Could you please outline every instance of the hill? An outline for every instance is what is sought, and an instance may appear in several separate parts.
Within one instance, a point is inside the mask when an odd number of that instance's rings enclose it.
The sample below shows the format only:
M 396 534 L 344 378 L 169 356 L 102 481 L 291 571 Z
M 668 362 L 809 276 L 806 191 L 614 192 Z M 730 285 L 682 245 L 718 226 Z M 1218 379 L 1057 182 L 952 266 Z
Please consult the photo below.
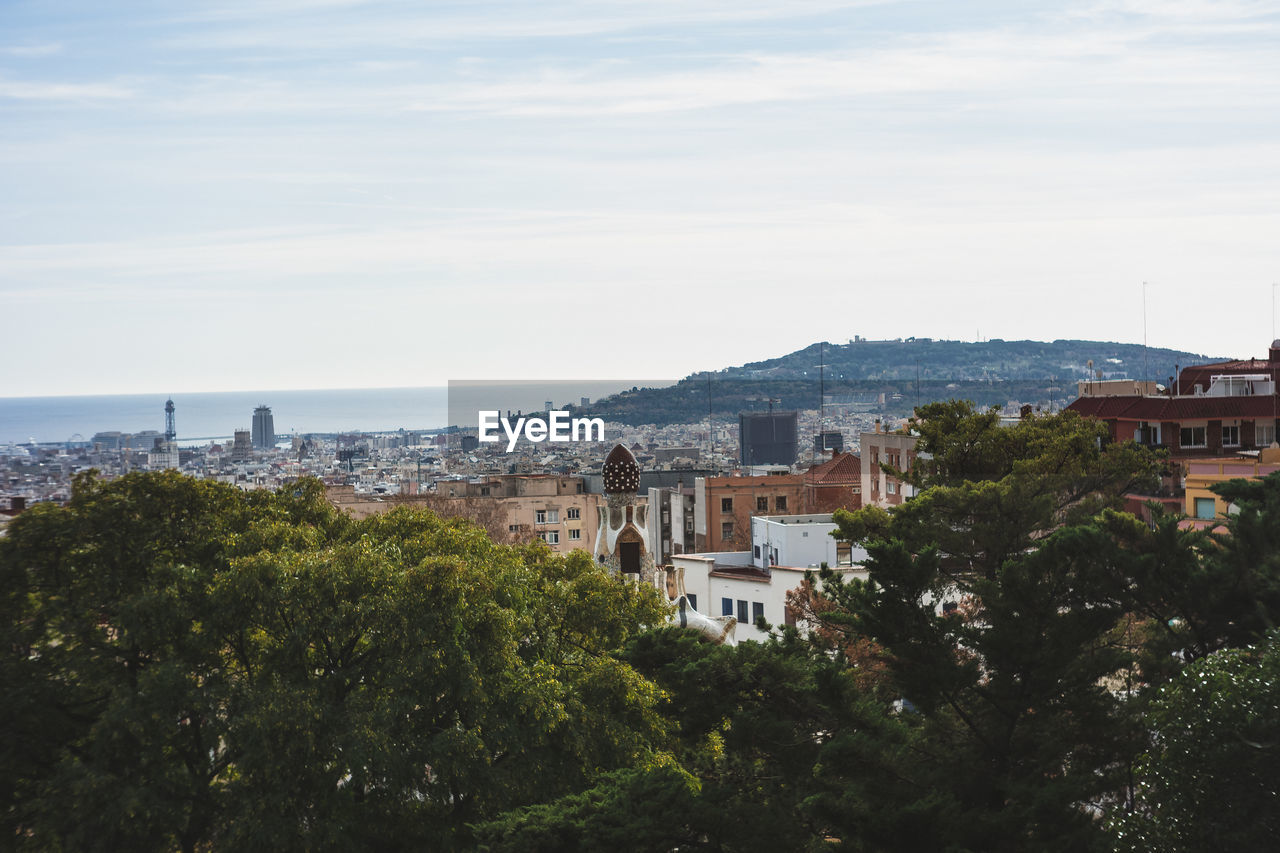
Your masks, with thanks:
M 897 416 L 908 415 L 914 406 L 936 400 L 962 397 L 983 406 L 1018 401 L 1056 407 L 1076 397 L 1076 382 L 1091 377 L 1106 379 L 1146 378 L 1165 383 L 1178 367 L 1221 360 L 1196 353 L 1131 344 L 1082 340 L 1030 341 L 991 340 L 975 342 L 914 338 L 880 341 L 857 338 L 844 344 L 817 343 L 783 356 L 689 376 L 666 388 L 644 388 L 602 399 L 591 405 L 589 413 L 631 425 L 691 423 L 706 419 L 709 409 L 716 418 L 735 417 L 739 412 L 764 408 L 771 399 L 781 409 L 815 409 L 822 393 L 862 409 Z

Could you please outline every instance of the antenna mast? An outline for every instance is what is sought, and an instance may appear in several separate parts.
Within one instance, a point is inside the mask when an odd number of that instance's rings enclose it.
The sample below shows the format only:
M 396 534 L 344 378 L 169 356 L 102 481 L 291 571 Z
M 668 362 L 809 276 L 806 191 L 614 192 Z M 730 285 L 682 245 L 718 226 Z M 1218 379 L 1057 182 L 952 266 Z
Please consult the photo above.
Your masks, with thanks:
M 1147 282 L 1143 280 L 1143 357 L 1143 379 L 1144 383 L 1149 379 L 1148 364 L 1147 339 L 1147 317 L 1146 304 Z

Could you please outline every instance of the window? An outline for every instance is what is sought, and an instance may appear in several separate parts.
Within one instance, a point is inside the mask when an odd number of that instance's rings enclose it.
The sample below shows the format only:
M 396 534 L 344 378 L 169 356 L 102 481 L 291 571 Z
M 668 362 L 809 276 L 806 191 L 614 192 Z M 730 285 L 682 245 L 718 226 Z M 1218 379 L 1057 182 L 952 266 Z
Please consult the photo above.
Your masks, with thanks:
M 891 495 L 897 493 L 897 482 L 893 480 L 889 480 L 886 484 L 886 493 Z
M 1199 519 L 1213 519 L 1216 515 L 1215 500 L 1212 498 L 1195 498 L 1195 517 Z
M 580 509 L 576 507 L 567 508 L 566 515 L 566 520 L 580 520 Z
M 546 531 L 538 534 L 540 538 L 549 545 L 559 545 L 559 531 Z
M 721 498 L 721 512 L 724 513 L 733 511 L 733 500 L 731 497 Z
M 760 602 L 752 602 L 752 620 L 753 624 L 757 621 L 764 618 L 764 605 Z
M 734 603 L 732 598 L 722 598 L 722 616 L 732 616 L 734 611 Z
M 1240 442 L 1240 430 L 1238 426 L 1222 426 L 1222 444 L 1225 446 L 1239 446 Z
M 559 513 L 558 509 L 550 509 L 546 511 L 547 515 L 547 523 L 559 523 Z
M 767 497 L 756 497 L 756 508 L 757 512 L 767 512 L 768 508 L 768 501 Z
M 1181 427 L 1179 441 L 1181 447 L 1203 447 L 1207 446 L 1206 439 L 1206 427 L 1202 426 L 1194 427 Z
M 748 602 L 745 600 L 737 600 L 737 621 L 741 624 L 747 624 L 748 620 Z
M 1255 446 L 1260 447 L 1267 447 L 1276 440 L 1276 429 L 1274 424 L 1265 425 L 1259 424 L 1255 426 Z
M 727 540 L 732 539 L 734 535 L 734 525 L 732 521 L 722 522 L 722 532 L 721 530 L 722 539 Z
M 509 532 L 517 532 L 521 529 L 521 525 L 517 524 L 509 524 L 508 527 Z
M 697 598 L 695 594 L 686 594 L 687 603 L 690 608 L 696 611 L 697 609 Z
M 836 563 L 837 567 L 848 567 L 852 566 L 852 545 L 848 542 L 837 542 L 836 547 Z
M 753 556 L 758 559 L 761 555 L 761 549 L 760 545 L 753 545 Z
M 482 486 L 480 489 L 481 496 L 489 496 L 491 492 L 490 487 L 486 486 Z
M 787 511 L 787 496 L 780 495 L 775 497 L 775 507 L 778 512 Z
M 546 523 L 547 519 L 547 514 L 545 510 L 535 510 L 535 523 L 540 524 Z
M 568 539 L 571 541 L 577 541 L 581 539 L 581 529 L 573 528 L 568 530 Z

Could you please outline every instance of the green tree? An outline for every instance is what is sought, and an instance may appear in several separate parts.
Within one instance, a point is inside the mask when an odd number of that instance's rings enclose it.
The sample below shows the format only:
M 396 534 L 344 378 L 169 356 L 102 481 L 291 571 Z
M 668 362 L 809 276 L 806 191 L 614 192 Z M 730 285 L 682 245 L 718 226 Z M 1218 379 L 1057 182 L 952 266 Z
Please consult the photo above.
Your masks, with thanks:
M 1161 461 L 1132 443 L 1108 443 L 1103 426 L 1070 414 L 1029 418 L 1004 427 L 995 412 L 979 413 L 965 402 L 925 405 L 912 424 L 919 434 L 917 465 L 901 475 L 921 492 L 889 513 L 873 509 L 836 515 L 843 537 L 866 544 L 869 576 L 866 582 L 827 575 L 823 595 L 836 606 L 823 618 L 827 629 L 846 632 L 846 646 L 864 638 L 882 649 L 885 684 L 904 699 L 903 724 L 880 744 L 865 737 L 849 738 L 844 764 L 823 763 L 832 791 L 817 806 L 850 839 L 862 838 L 863 849 L 994 850 L 1074 850 L 1100 843 L 1091 811 L 1120 789 L 1135 734 L 1118 688 L 1131 676 L 1133 661 L 1123 632 L 1129 604 L 1116 571 L 1118 545 L 1096 519 L 1101 510 L 1118 507 L 1125 492 L 1154 480 Z M 865 787 L 846 767 L 875 768 L 877 777 L 891 772 L 898 782 Z M 842 793 L 853 788 L 865 795 L 857 802 Z
M 1226 850 L 1272 850 L 1280 827 L 1280 702 L 1280 636 L 1272 632 L 1258 647 L 1222 650 L 1193 663 L 1156 693 L 1145 721 L 1155 734 L 1151 749 L 1138 764 L 1137 809 L 1110 822 L 1117 850 L 1159 853 L 1196 853 Z
M 612 652 L 636 632 L 665 618 L 665 606 L 656 591 L 618 582 L 583 555 L 560 558 L 542 546 L 498 547 L 475 526 L 405 509 L 357 522 L 333 510 L 313 480 L 275 494 L 251 493 L 169 474 L 137 474 L 107 483 L 83 476 L 68 508 L 38 507 L 18 518 L 0 545 L 5 629 L 2 778 L 5 831 L 32 849 L 191 850 L 211 845 L 236 849 L 468 847 L 470 822 L 587 787 L 601 774 L 639 762 L 659 737 L 658 690 Z
M 866 717 L 894 724 L 860 695 L 847 667 L 789 631 L 768 642 L 726 646 L 711 644 L 688 632 L 668 628 L 634 637 L 624 657 L 661 687 L 668 698 L 661 707 L 667 721 L 669 755 L 607 777 L 587 791 L 510 813 L 480 826 L 479 837 L 494 851 L 710 849 L 723 851 L 831 849 L 830 825 L 810 807 L 810 800 L 827 788 L 814 771 L 825 763 L 829 744 L 869 727 Z

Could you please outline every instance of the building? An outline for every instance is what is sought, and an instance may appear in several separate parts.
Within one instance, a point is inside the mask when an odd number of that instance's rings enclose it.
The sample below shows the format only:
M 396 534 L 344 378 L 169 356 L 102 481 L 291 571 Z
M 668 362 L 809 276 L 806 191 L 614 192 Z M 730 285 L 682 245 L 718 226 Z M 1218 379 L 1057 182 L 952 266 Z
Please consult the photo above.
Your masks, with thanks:
M 148 452 L 147 466 L 149 470 L 179 469 L 180 465 L 179 451 L 176 442 L 162 438 L 155 438 L 152 448 Z
M 1146 446 L 1166 449 L 1173 460 L 1183 462 L 1263 449 L 1275 443 L 1280 404 L 1276 381 L 1280 376 L 1280 340 L 1273 341 L 1266 359 L 1229 361 L 1183 368 L 1162 393 L 1152 393 L 1081 396 L 1066 408 L 1106 423 L 1113 440 L 1134 440 Z
M 647 526 L 648 505 L 638 497 L 640 469 L 632 453 L 623 444 L 617 444 L 606 458 L 602 469 L 606 504 L 598 508 L 599 520 L 594 550 L 597 560 L 612 571 L 624 575 L 635 575 L 639 582 L 653 584 L 656 580 L 656 568 Z
M 700 449 L 692 446 L 679 446 L 677 447 L 658 447 L 653 449 L 652 453 L 655 464 L 668 463 L 675 463 L 687 460 L 690 464 L 699 462 L 701 455 Z
M 570 476 L 533 474 L 529 475 L 498 475 L 468 479 L 436 481 L 434 493 L 400 494 L 393 495 L 359 494 L 349 485 L 328 487 L 327 498 L 338 508 L 358 518 L 389 511 L 399 506 L 428 508 L 445 517 L 467 518 L 486 528 L 495 539 L 522 543 L 539 538 L 557 553 L 566 554 L 574 550 L 589 550 L 596 539 L 599 507 L 605 502 L 601 495 L 585 492 L 581 479 Z
M 1280 470 L 1280 448 L 1269 448 L 1261 451 L 1257 459 L 1241 456 L 1211 459 L 1194 459 L 1186 462 L 1185 487 L 1183 511 L 1193 522 L 1193 526 L 1211 527 L 1228 516 L 1230 509 L 1224 500 L 1210 490 L 1213 486 L 1232 479 L 1263 477 Z
M 655 561 L 661 564 L 669 564 L 673 556 L 695 551 L 694 520 L 696 504 L 694 487 L 679 484 L 672 488 L 652 487 L 647 490 L 649 511 L 649 541 L 653 544 Z
M 861 460 L 857 455 L 837 451 L 832 453 L 831 458 L 811 468 L 802 475 L 803 487 L 802 511 L 806 513 L 830 513 L 839 508 L 855 510 L 862 506 L 862 489 Z
M 276 438 L 274 429 L 273 416 L 270 408 L 264 404 L 254 409 L 252 425 L 252 445 L 254 449 L 263 450 L 269 450 L 275 448 Z
M 752 519 L 750 549 L 741 551 L 700 553 L 672 556 L 672 563 L 677 571 L 683 570 L 684 587 L 691 606 L 699 612 L 711 616 L 734 616 L 737 620 L 736 639 L 741 640 L 763 640 L 767 635 L 754 624 L 761 617 L 774 626 L 792 625 L 803 630 L 805 626 L 788 605 L 787 594 L 802 587 L 807 572 L 826 566 L 836 571 L 866 577 L 861 566 L 866 557 L 865 550 L 837 540 L 830 534 L 838 528 L 829 514 L 763 516 Z
M 838 431 L 823 431 L 814 436 L 814 452 L 818 455 L 824 456 L 830 453 L 839 453 L 844 451 L 844 443 L 843 434 Z
M 885 470 L 884 465 L 888 465 L 899 471 L 909 471 L 916 457 L 917 436 L 904 432 L 883 432 L 877 420 L 875 432 L 861 432 L 860 439 L 861 456 L 860 461 L 861 493 L 861 505 L 887 507 L 897 505 L 915 494 L 913 487 Z
M 743 465 L 776 464 L 790 466 L 796 463 L 798 444 L 798 412 L 775 412 L 765 413 L 741 413 L 739 420 L 739 462 Z
M 232 462 L 247 462 L 252 460 L 253 456 L 253 449 L 250 430 L 246 429 L 238 429 L 234 431 L 234 438 L 230 453 L 230 458 Z
M 697 552 L 742 550 L 748 545 L 750 536 L 750 519 L 754 515 L 787 514 L 800 509 L 803 498 L 803 484 L 800 474 L 779 473 L 770 475 L 738 477 L 697 477 L 694 482 L 694 545 Z

